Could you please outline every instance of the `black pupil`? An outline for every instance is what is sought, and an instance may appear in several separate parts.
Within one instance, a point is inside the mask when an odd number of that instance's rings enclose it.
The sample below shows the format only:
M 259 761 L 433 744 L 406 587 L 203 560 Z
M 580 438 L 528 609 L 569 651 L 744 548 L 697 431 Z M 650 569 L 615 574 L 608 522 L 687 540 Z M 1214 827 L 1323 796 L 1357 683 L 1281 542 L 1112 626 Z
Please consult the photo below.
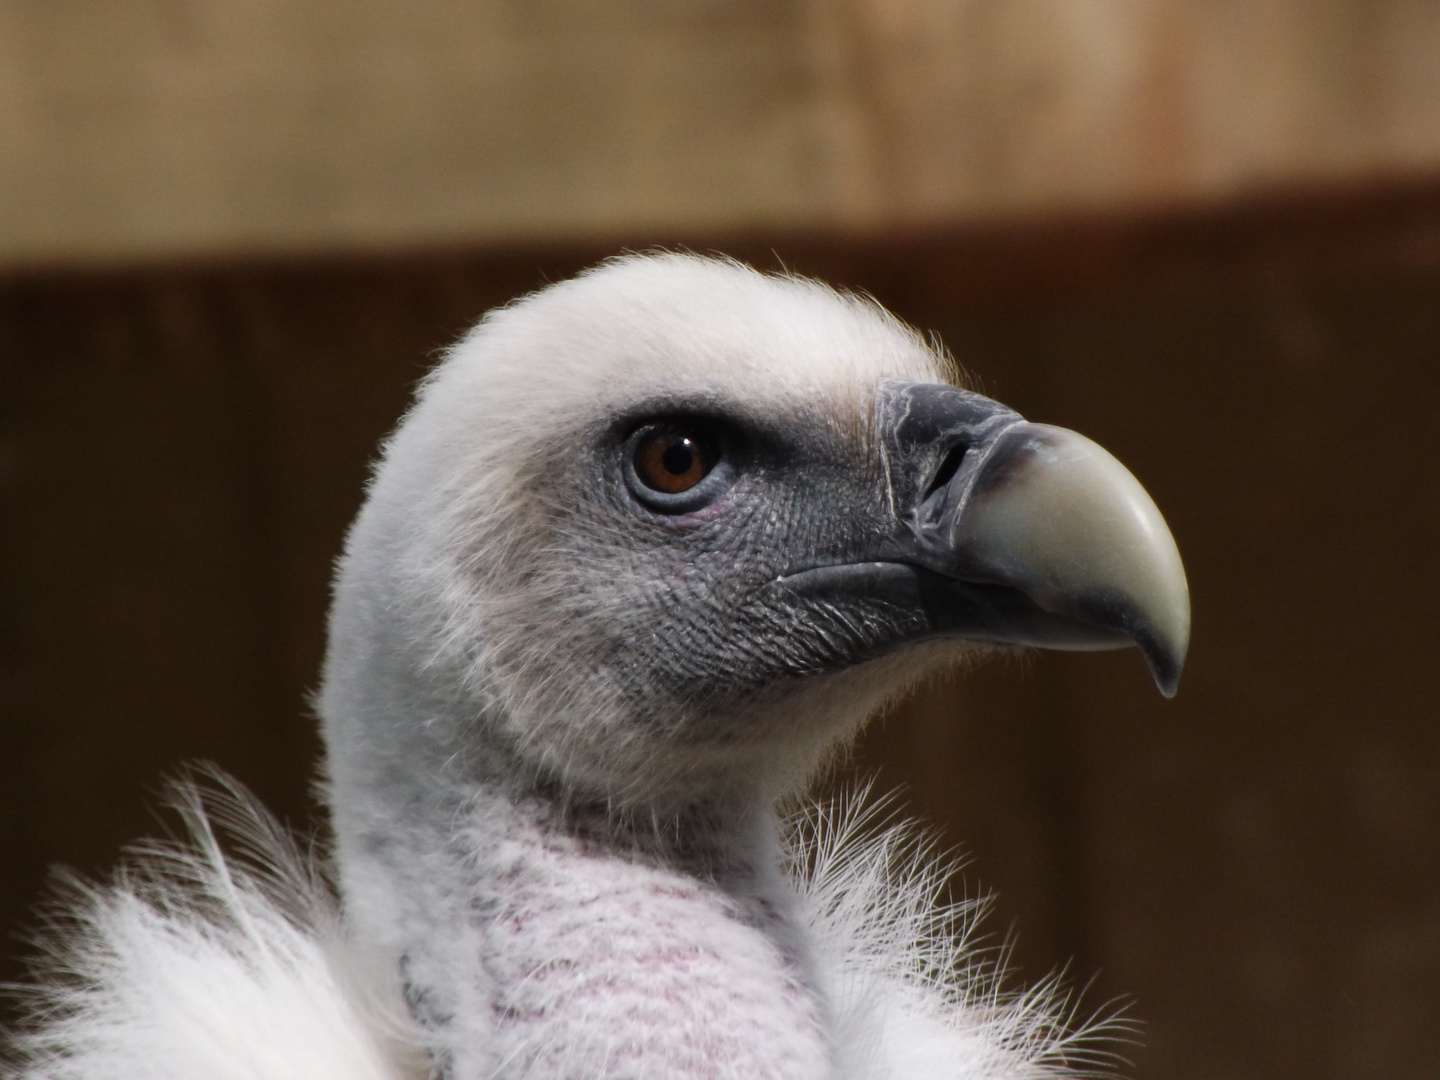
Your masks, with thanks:
M 691 470 L 694 460 L 694 443 L 688 438 L 682 438 L 671 444 L 664 452 L 661 460 L 665 469 L 673 475 L 679 476 L 684 475 Z

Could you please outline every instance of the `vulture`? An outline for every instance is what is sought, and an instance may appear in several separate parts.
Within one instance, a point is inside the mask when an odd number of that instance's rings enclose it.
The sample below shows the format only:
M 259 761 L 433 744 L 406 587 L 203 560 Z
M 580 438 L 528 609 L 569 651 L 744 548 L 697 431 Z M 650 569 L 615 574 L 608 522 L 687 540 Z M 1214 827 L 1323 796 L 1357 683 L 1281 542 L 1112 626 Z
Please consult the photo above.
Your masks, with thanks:
M 334 834 L 319 857 L 302 849 L 238 787 L 214 776 L 178 790 L 190 837 L 144 846 L 108 886 L 74 881 L 40 933 L 50 941 L 10 1055 L 21 1080 L 879 1080 L 987 1080 L 1074 1076 L 1105 1068 L 1115 1017 L 1088 1024 L 1056 980 L 1014 991 L 972 933 L 976 904 L 945 899 L 945 867 L 922 838 L 851 802 L 794 814 L 808 784 L 871 716 L 929 674 L 999 645 L 1094 651 L 1136 644 L 1163 694 L 1174 693 L 1188 643 L 1190 599 L 1175 543 L 1154 503 L 1125 467 L 1095 443 L 963 388 L 946 354 L 869 298 L 719 258 L 664 252 L 623 256 L 487 314 L 436 366 L 386 446 L 338 564 L 318 708 L 326 750 L 321 786 Z

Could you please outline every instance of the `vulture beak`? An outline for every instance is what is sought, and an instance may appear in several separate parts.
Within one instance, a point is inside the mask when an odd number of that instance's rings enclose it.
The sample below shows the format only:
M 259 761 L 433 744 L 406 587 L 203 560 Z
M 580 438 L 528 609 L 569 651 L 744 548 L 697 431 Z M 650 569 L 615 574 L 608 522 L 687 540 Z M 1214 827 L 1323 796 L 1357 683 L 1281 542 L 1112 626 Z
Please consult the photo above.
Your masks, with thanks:
M 943 385 L 890 382 L 880 388 L 875 409 L 896 528 L 872 550 L 873 560 L 808 569 L 783 580 L 803 592 L 835 595 L 836 590 L 901 604 L 919 617 L 916 637 L 949 637 L 1068 650 L 1098 650 L 1138 645 L 1162 694 L 1175 694 L 1188 646 L 1190 615 L 1188 587 L 1176 544 L 1152 498 L 1120 462 L 1095 442 L 1064 428 L 1029 423 L 1007 407 L 979 395 Z

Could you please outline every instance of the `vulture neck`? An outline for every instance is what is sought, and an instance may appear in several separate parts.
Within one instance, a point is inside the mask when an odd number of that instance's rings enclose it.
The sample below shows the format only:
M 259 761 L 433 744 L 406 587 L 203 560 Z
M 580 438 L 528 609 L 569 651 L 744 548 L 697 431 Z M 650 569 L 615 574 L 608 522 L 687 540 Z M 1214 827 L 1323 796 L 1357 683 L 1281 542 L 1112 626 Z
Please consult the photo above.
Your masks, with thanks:
M 662 1059 L 674 1077 L 711 1075 L 716 1060 L 733 1063 L 735 1075 L 823 1076 L 829 1059 L 826 1008 L 780 863 L 779 828 L 771 801 L 758 789 L 660 815 L 567 796 L 559 786 L 536 781 L 484 733 L 498 729 L 491 717 L 467 715 L 401 670 L 394 653 L 372 653 L 349 688 L 333 655 L 322 699 L 338 866 L 347 924 L 357 946 L 392 970 L 445 1075 L 456 1078 L 627 1074 L 629 1066 Z

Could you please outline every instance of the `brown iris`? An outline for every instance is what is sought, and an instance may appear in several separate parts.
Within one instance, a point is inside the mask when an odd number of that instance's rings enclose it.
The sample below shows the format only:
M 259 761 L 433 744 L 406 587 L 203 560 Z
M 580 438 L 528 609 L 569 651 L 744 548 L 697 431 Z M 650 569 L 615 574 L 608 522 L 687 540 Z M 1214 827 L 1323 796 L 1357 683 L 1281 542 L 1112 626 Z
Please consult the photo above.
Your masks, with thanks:
M 696 486 L 714 467 L 716 456 L 708 441 L 698 433 L 662 429 L 644 436 L 637 446 L 634 461 L 635 472 L 641 482 L 655 491 L 667 494 L 681 494 Z

